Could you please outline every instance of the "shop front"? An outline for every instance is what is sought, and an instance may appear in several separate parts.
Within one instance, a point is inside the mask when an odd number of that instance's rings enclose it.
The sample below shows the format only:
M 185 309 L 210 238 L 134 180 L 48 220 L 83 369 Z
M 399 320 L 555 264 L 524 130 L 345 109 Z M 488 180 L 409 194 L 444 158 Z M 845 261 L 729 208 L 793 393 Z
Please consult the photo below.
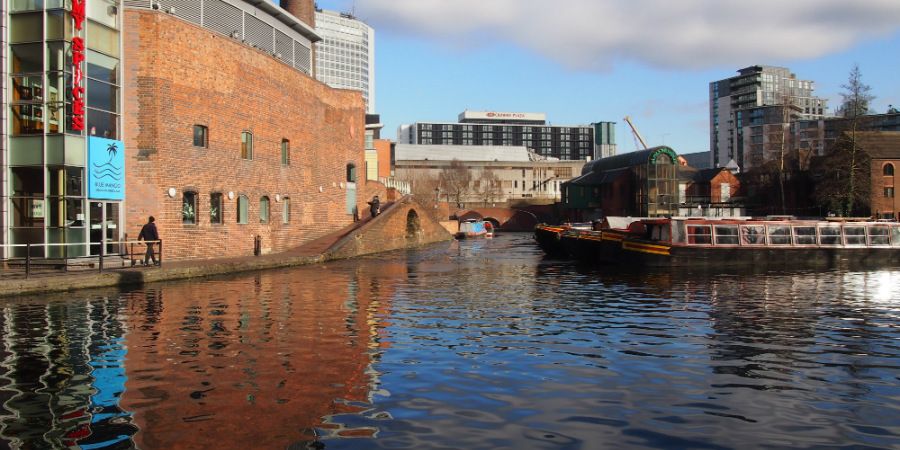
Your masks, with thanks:
M 7 41 L 3 47 L 8 61 L 2 72 L 8 88 L 3 107 L 5 111 L 5 152 L 2 162 L 5 183 L 2 192 L 5 209 L 2 244 L 2 257 L 23 257 L 30 252 L 31 257 L 65 259 L 100 254 L 100 240 L 120 240 L 124 197 L 124 146 L 121 141 L 120 36 L 120 2 L 111 0 L 13 0 L 5 5 L 4 18 L 8 28 Z

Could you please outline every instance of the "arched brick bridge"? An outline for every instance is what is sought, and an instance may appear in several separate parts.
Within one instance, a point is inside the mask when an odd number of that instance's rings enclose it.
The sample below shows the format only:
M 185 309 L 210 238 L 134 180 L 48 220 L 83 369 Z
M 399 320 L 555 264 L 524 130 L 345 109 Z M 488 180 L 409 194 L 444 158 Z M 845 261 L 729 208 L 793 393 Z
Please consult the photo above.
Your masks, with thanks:
M 456 216 L 461 220 L 474 219 L 486 220 L 491 222 L 499 229 L 506 231 L 532 231 L 536 225 L 540 222 L 539 218 L 533 213 L 525 210 L 506 208 L 479 208 L 468 210 L 460 210 L 456 212 Z

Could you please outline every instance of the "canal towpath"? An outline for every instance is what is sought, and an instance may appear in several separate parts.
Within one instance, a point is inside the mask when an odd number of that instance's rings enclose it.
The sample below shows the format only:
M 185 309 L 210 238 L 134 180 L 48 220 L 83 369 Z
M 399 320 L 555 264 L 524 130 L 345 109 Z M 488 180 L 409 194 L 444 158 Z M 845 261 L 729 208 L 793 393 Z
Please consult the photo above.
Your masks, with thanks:
M 8 277 L 0 278 L 0 297 L 8 298 L 23 295 L 70 291 L 80 289 L 134 285 L 183 279 L 197 278 L 236 273 L 314 264 L 325 262 L 329 250 L 355 231 L 362 228 L 373 219 L 366 217 L 341 229 L 305 243 L 298 247 L 283 252 L 253 256 L 246 256 L 209 259 L 191 259 L 171 261 L 165 261 L 159 266 L 137 266 L 111 269 L 102 272 L 98 269 L 36 275 L 29 277 Z

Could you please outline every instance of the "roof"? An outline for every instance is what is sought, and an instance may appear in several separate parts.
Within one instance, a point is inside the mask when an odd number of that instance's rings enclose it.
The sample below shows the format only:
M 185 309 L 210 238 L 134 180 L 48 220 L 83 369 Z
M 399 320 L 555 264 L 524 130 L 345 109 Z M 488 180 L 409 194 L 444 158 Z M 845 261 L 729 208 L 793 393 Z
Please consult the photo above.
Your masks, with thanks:
M 706 169 L 711 167 L 711 163 L 710 158 L 712 152 L 706 151 L 695 153 L 683 154 L 679 155 L 687 161 L 688 165 L 697 169 Z
M 873 159 L 900 159 L 900 132 L 894 131 L 864 131 L 856 133 L 856 139 L 857 145 L 861 148 Z
M 545 160 L 549 162 L 556 162 L 558 158 L 545 158 L 529 151 L 525 146 L 472 146 L 450 145 L 431 145 L 397 144 L 395 148 L 395 161 L 451 161 L 455 159 L 461 161 L 480 162 L 484 161 L 529 162 Z
M 582 186 L 597 186 L 612 183 L 621 176 L 628 173 L 628 169 L 625 168 L 615 170 L 602 172 L 590 172 L 582 175 L 567 182 L 566 184 Z
M 669 147 L 664 146 L 660 146 L 644 150 L 632 152 L 595 160 L 585 165 L 582 170 L 583 175 L 592 172 L 598 172 L 614 170 L 648 164 L 652 156 L 661 151 L 670 151 L 674 153 Z

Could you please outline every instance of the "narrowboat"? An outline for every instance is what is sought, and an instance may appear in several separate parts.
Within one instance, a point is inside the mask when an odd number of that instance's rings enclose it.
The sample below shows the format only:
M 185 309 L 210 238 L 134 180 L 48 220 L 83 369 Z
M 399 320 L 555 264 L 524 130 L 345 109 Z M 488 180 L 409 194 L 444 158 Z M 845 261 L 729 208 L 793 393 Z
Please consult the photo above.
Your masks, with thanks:
M 560 225 L 550 225 L 542 223 L 535 226 L 534 238 L 538 245 L 548 256 L 559 257 L 565 257 L 569 256 L 561 241 L 563 233 L 572 230 L 590 230 L 593 226 L 589 223 L 568 223 Z
M 747 220 L 696 218 L 661 218 L 642 220 L 632 225 L 621 241 L 620 253 L 615 258 L 626 264 L 651 267 L 700 266 L 749 266 L 822 267 L 900 264 L 900 224 L 893 222 L 839 220 L 798 220 L 794 219 L 766 220 L 751 219 Z
M 459 230 L 455 236 L 458 239 L 462 239 L 482 237 L 486 237 L 488 233 L 488 224 L 490 223 L 481 220 L 469 219 L 459 223 Z M 493 232 L 492 225 L 491 227 L 491 236 Z

